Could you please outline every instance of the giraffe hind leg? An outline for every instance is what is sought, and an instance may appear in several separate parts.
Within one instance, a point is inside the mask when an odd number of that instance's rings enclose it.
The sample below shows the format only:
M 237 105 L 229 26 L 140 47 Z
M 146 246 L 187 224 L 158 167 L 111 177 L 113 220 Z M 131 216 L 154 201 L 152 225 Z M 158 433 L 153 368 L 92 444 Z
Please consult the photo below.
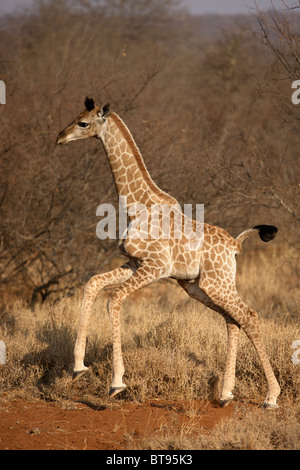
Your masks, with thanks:
M 228 338 L 227 353 L 225 371 L 224 375 L 220 401 L 220 406 L 223 407 L 227 406 L 234 398 L 233 391 L 235 384 L 235 377 L 236 363 L 237 351 L 239 336 L 240 328 L 228 315 L 224 316 L 226 321 Z
M 280 388 L 270 363 L 260 334 L 258 318 L 258 314 L 240 299 L 234 287 L 229 291 L 224 292 L 219 289 L 217 284 L 212 283 L 209 285 L 206 284 L 205 288 L 201 286 L 205 293 L 211 297 L 216 304 L 221 306 L 230 316 L 244 331 L 255 348 L 261 363 L 265 376 L 267 382 L 268 390 L 266 398 L 263 407 L 269 409 L 274 409 L 278 408 L 276 401 L 278 396 L 280 393 Z
M 192 282 L 186 281 L 178 281 L 179 285 L 187 292 L 189 296 L 199 301 L 211 309 L 221 314 L 225 319 L 227 327 L 228 339 L 226 365 L 220 399 L 220 406 L 223 407 L 228 406 L 234 398 L 233 391 L 235 383 L 235 372 L 237 351 L 240 328 L 238 324 L 227 314 L 225 310 L 214 303 L 212 299 L 205 294 L 199 287 L 199 279 Z

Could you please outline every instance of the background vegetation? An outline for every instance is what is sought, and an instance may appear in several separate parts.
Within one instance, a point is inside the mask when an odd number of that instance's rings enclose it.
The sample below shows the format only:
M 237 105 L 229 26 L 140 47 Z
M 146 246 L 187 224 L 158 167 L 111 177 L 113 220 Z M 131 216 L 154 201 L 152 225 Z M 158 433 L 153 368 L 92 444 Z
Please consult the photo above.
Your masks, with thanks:
M 190 17 L 175 0 L 87 0 L 37 1 L 34 8 L 17 16 L 2 18 L 0 30 L 0 77 L 7 85 L 7 104 L 0 107 L 0 295 L 0 338 L 6 341 L 10 368 L 1 369 L 0 385 L 7 393 L 58 400 L 72 400 L 69 378 L 83 285 L 90 276 L 120 262 L 117 258 L 117 241 L 99 241 L 96 236 L 96 207 L 103 202 L 118 203 L 105 153 L 97 140 L 80 141 L 61 148 L 54 146 L 57 133 L 82 110 L 85 96 L 92 96 L 99 105 L 108 101 L 126 122 L 140 148 L 153 180 L 182 203 L 205 203 L 205 221 L 221 226 L 235 236 L 248 227 L 263 223 L 277 225 L 280 233 L 270 247 L 257 240 L 247 240 L 239 260 L 238 286 L 242 296 L 262 316 L 262 328 L 272 363 L 283 390 L 281 398 L 286 407 L 280 418 L 253 418 L 260 433 L 253 438 L 253 423 L 250 418 L 232 428 L 232 440 L 224 441 L 224 429 L 216 440 L 191 442 L 177 435 L 177 446 L 237 448 L 262 445 L 268 448 L 296 448 L 299 444 L 299 409 L 300 367 L 291 363 L 292 341 L 300 339 L 299 322 L 299 226 L 300 219 L 299 108 L 291 103 L 292 81 L 300 77 L 299 10 L 286 11 L 284 1 L 281 11 L 260 12 L 257 8 L 253 15 L 230 18 L 214 17 Z M 141 401 L 154 397 L 217 399 L 224 363 L 226 332 L 222 319 L 186 297 L 180 289 L 170 284 L 163 283 L 146 291 L 146 302 L 135 296 L 124 305 L 123 327 L 128 389 L 124 398 Z M 111 340 L 105 306 L 106 292 L 95 306 L 87 352 L 91 372 L 79 386 L 80 393 L 101 401 L 106 395 L 111 373 Z M 257 359 L 247 340 L 242 338 L 237 369 L 237 397 L 260 403 L 265 395 L 265 382 Z M 174 436 L 160 436 L 144 446 L 167 446 Z
M 281 244 L 296 245 L 299 220 L 299 109 L 291 103 L 291 83 L 297 76 L 299 67 L 298 18 L 277 17 L 276 27 L 272 19 L 277 12 L 268 15 L 258 12 L 259 17 L 238 17 L 231 21 L 206 17 L 189 17 L 173 0 L 84 2 L 73 0 L 36 2 L 34 9 L 20 16 L 3 19 L 0 32 L 1 79 L 7 84 L 7 104 L 0 109 L 1 141 L 1 180 L 0 184 L 1 242 L 0 284 L 3 292 L 15 292 L 33 303 L 65 289 L 73 290 L 95 272 L 101 270 L 116 251 L 116 242 L 103 243 L 95 237 L 96 207 L 102 202 L 118 203 L 106 157 L 98 141 L 83 141 L 60 149 L 54 144 L 57 133 L 82 110 L 85 95 L 93 96 L 97 104 L 110 101 L 114 110 L 124 118 L 138 143 L 150 172 L 156 183 L 183 203 L 205 203 L 205 221 L 219 225 L 236 235 L 249 226 L 264 223 L 278 224 Z

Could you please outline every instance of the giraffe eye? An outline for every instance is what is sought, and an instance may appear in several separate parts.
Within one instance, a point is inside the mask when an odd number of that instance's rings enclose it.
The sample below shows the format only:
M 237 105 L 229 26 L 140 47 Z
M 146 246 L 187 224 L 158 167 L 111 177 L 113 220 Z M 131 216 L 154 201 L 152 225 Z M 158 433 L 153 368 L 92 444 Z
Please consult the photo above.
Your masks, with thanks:
M 78 122 L 78 126 L 82 127 L 83 128 L 89 127 L 88 126 L 89 124 L 85 122 Z

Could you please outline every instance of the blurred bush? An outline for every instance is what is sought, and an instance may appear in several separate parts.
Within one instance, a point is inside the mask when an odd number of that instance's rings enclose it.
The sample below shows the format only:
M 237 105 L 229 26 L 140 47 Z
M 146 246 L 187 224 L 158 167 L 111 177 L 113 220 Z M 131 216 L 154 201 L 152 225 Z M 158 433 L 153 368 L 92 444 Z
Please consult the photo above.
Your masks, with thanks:
M 279 242 L 298 247 L 300 174 L 299 167 L 299 109 L 290 102 L 292 71 L 299 52 L 298 42 L 292 43 L 294 18 L 274 11 L 266 14 L 257 11 L 257 17 L 218 18 L 214 17 L 190 17 L 175 0 L 99 0 L 36 1 L 32 10 L 1 19 L 0 36 L 1 79 L 5 81 L 7 92 L 6 104 L 0 107 L 0 222 L 0 287 L 5 303 L 15 294 L 23 296 L 32 304 L 65 292 L 71 292 L 94 273 L 108 269 L 117 253 L 117 241 L 99 241 L 96 236 L 96 207 L 103 202 L 118 203 L 108 163 L 101 145 L 95 140 L 77 142 L 62 148 L 55 147 L 56 136 L 82 109 L 85 96 L 92 96 L 99 105 L 108 101 L 126 122 L 140 148 L 152 177 L 161 188 L 175 196 L 180 203 L 205 203 L 205 222 L 221 225 L 235 236 L 250 225 L 269 223 L 279 226 Z

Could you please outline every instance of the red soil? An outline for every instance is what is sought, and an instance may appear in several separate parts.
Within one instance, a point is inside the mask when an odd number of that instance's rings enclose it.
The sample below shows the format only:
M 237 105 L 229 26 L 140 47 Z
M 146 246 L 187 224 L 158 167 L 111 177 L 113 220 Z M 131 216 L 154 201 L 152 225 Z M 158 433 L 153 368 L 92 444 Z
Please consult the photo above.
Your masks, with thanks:
M 9 400 L 0 398 L 0 450 L 85 450 L 119 450 L 136 449 L 141 439 L 150 438 L 165 431 L 166 435 L 170 435 L 171 430 L 179 431 L 186 429 L 189 433 L 210 431 L 216 424 L 234 414 L 234 408 L 232 404 L 225 408 L 221 408 L 217 405 L 208 402 L 198 401 L 183 401 L 169 402 L 160 400 L 143 403 L 114 402 L 110 405 L 97 407 L 91 403 L 81 401 L 73 402 L 72 406 L 68 405 L 69 409 L 63 409 L 62 404 L 39 401 L 30 402 L 19 399 Z

